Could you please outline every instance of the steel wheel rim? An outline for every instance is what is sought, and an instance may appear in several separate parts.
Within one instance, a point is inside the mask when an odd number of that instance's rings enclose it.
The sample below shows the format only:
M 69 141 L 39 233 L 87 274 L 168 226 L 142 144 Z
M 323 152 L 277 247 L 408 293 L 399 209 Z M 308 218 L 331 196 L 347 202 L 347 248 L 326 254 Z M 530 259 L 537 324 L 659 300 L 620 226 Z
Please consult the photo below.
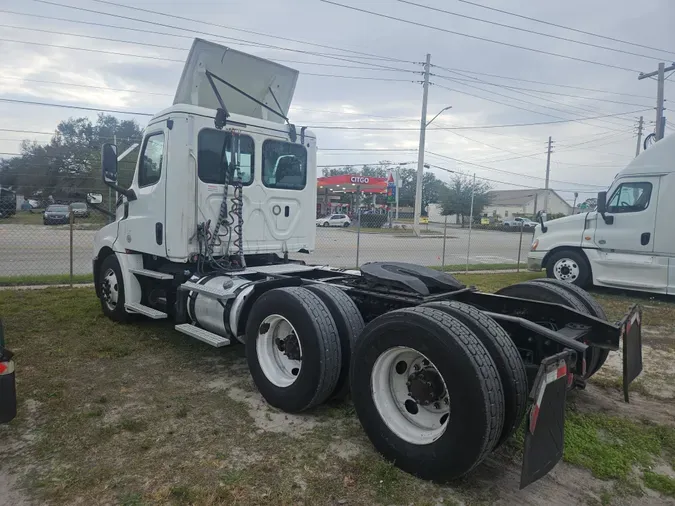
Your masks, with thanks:
M 270 382 L 276 386 L 284 388 L 293 384 L 299 376 L 302 366 L 302 348 L 296 331 L 292 324 L 281 315 L 274 314 L 265 318 L 260 324 L 257 337 L 256 348 L 258 362 L 263 373 Z M 293 358 L 299 355 L 299 359 Z M 297 349 L 293 347 L 297 344 Z
M 569 258 L 561 258 L 554 264 L 553 271 L 556 279 L 563 281 L 572 282 L 579 278 L 580 273 L 580 269 L 577 262 Z
M 102 284 L 102 293 L 105 304 L 113 312 L 117 306 L 119 294 L 119 289 L 118 282 L 115 271 L 110 267 L 104 274 Z
M 420 445 L 431 444 L 442 436 L 447 428 L 450 412 L 450 404 L 447 388 L 444 380 L 435 365 L 425 356 L 416 350 L 406 347 L 395 347 L 383 352 L 375 362 L 371 375 L 371 394 L 376 408 L 380 416 L 389 429 L 398 437 L 411 444 Z M 411 378 L 419 377 L 421 372 L 429 373 L 435 376 L 437 385 L 442 391 L 437 400 L 425 405 L 410 392 Z M 403 370 L 402 363 L 406 364 Z M 412 409 L 415 404 L 416 410 Z

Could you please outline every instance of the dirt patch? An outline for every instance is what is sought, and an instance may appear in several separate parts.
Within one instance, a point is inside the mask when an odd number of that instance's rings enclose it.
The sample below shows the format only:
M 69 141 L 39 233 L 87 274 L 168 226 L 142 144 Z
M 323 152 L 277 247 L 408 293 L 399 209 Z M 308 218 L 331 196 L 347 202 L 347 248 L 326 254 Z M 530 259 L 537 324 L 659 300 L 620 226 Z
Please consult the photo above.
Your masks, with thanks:
M 6 472 L 0 469 L 0 506 L 28 506 L 33 503 L 28 499 L 26 495 L 19 490 L 17 477 Z

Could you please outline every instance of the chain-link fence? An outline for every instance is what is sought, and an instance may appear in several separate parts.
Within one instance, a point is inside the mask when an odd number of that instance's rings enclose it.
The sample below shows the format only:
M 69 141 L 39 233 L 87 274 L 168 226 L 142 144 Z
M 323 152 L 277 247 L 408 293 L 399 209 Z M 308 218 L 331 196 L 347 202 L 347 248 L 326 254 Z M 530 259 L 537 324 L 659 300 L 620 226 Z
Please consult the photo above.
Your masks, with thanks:
M 462 225 L 446 222 L 432 222 L 420 224 L 419 234 L 415 233 L 411 219 L 401 218 L 375 228 L 365 215 L 352 219 L 348 226 L 317 226 L 315 250 L 310 254 L 295 254 L 291 256 L 313 264 L 352 268 L 374 261 L 408 262 L 455 271 L 484 269 L 512 269 L 524 266 L 532 238 L 533 228 L 513 229 Z M 80 203 L 68 205 L 52 204 L 45 209 L 23 209 L 8 217 L 0 219 L 0 280 L 9 281 L 58 279 L 68 283 L 71 273 L 77 282 L 90 276 L 94 239 L 97 230 L 109 219 L 91 208 Z M 105 191 L 102 207 L 107 208 Z

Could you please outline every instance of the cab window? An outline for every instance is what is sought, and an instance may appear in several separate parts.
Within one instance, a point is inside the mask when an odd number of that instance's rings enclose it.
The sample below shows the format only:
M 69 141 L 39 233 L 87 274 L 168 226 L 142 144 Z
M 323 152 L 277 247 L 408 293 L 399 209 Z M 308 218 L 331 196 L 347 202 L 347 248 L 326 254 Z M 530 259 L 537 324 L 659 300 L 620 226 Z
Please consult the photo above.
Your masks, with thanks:
M 152 134 L 146 138 L 143 148 L 140 160 L 140 164 L 138 176 L 138 181 L 139 187 L 144 187 L 154 185 L 160 180 L 163 162 L 164 146 L 164 133 Z
M 302 145 L 269 139 L 264 141 L 262 152 L 262 179 L 265 186 L 271 188 L 294 190 L 301 190 L 305 188 L 307 179 L 307 153 L 305 149 Z
M 648 207 L 650 200 L 652 189 L 652 184 L 647 182 L 629 182 L 620 184 L 610 199 L 606 210 L 611 213 L 626 213 L 643 211 Z
M 199 133 L 198 142 L 198 175 L 200 180 L 205 183 L 216 184 L 224 184 L 226 174 L 231 164 L 233 138 L 232 133 L 213 129 L 204 129 Z M 243 186 L 252 183 L 254 162 L 254 143 L 251 137 L 244 135 L 234 136 L 234 148 L 239 154 L 239 172 Z

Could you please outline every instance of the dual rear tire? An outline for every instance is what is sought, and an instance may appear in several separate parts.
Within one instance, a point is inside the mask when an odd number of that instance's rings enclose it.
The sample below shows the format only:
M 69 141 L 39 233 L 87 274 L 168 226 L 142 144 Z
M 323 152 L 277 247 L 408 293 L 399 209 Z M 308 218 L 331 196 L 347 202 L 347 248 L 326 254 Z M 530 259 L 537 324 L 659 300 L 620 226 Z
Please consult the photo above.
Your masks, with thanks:
M 310 285 L 306 287 L 290 287 L 274 289 L 263 294 L 254 304 L 247 320 L 245 349 L 250 372 L 257 387 L 268 403 L 284 411 L 292 413 L 300 412 L 316 406 L 331 398 L 344 398 L 349 392 L 348 376 L 351 348 L 364 326 L 363 320 L 353 301 L 338 288 L 325 285 Z

